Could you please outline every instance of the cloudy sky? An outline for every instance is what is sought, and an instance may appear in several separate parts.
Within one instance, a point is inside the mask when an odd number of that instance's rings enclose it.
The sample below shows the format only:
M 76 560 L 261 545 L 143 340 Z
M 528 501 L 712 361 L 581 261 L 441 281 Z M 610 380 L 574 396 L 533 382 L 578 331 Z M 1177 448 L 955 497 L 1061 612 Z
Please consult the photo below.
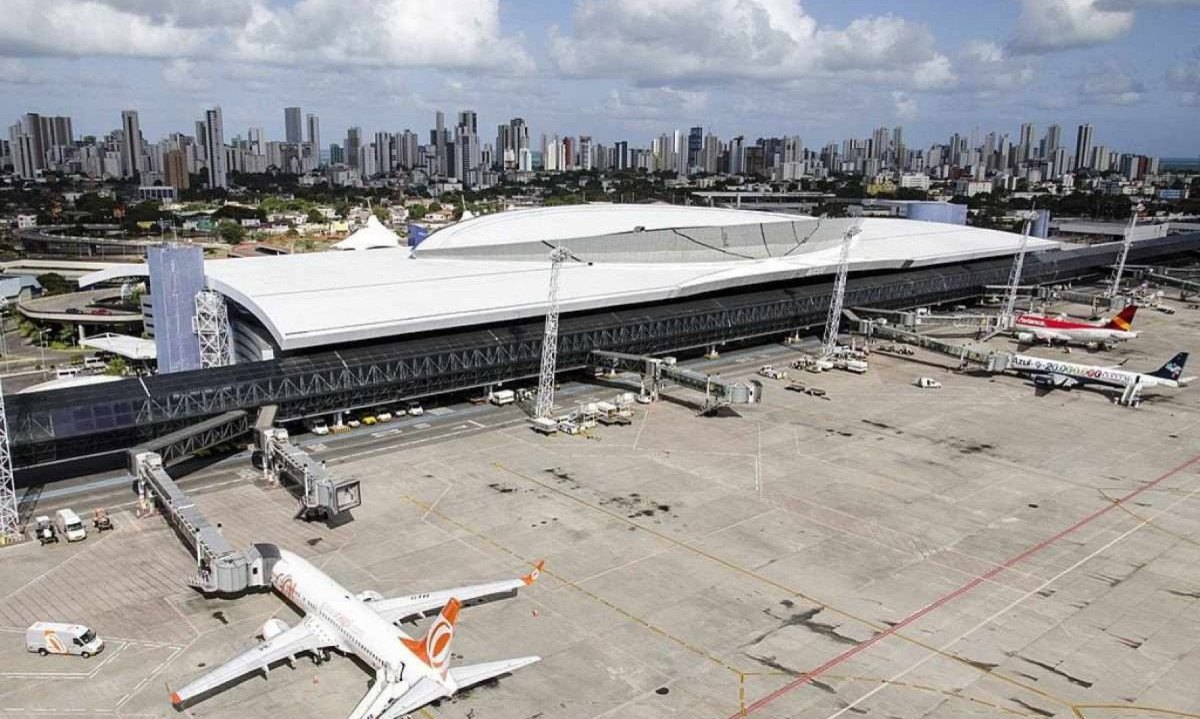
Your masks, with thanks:
M 941 141 L 952 132 L 1004 130 L 1015 136 L 1020 122 L 1061 123 L 1072 139 L 1076 123 L 1093 122 L 1098 142 L 1125 150 L 1168 156 L 1200 156 L 1200 0 L 359 0 L 3 0 L 0 27 L 0 120 L 7 126 L 23 111 L 72 115 L 77 133 L 103 133 L 119 126 L 121 109 L 136 108 L 149 140 L 175 130 L 191 133 L 205 106 L 222 105 L 228 138 L 256 125 L 274 139 L 283 136 L 283 106 L 298 105 L 321 116 L 323 144 L 338 140 L 352 123 L 365 131 L 428 130 L 435 110 L 476 109 L 486 141 L 498 122 L 523 115 L 535 133 L 590 134 L 599 141 L 626 139 L 641 145 L 652 135 L 699 123 L 723 136 L 799 134 L 810 148 L 848 136 L 865 136 L 874 126 L 902 124 L 913 145 Z

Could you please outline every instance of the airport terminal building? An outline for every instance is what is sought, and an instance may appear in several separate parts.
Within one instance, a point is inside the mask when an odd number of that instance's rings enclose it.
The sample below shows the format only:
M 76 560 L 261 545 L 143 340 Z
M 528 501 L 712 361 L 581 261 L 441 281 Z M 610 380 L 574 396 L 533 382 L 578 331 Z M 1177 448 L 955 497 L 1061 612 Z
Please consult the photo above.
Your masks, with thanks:
M 803 331 L 823 323 L 844 237 L 850 222 L 861 222 L 861 231 L 851 243 L 846 306 L 907 307 L 978 297 L 987 285 L 1003 284 L 1022 238 L 1016 234 L 952 224 L 891 218 L 834 219 L 732 209 L 618 204 L 539 208 L 476 217 L 435 232 L 417 247 L 385 246 L 358 250 L 195 262 L 187 286 L 202 286 L 224 298 L 233 365 L 171 372 L 90 387 L 9 398 L 10 430 L 19 467 L 115 452 L 189 423 L 225 412 L 275 404 L 283 420 L 496 384 L 537 375 L 553 248 L 563 248 L 569 258 L 561 265 L 559 369 L 585 367 L 589 351 L 600 349 L 646 354 L 681 351 Z M 1106 273 L 1120 247 L 1115 243 L 1079 247 L 1031 237 L 1025 275 L 1029 282 L 1053 282 Z M 174 331 L 176 342 L 194 342 L 192 323 L 164 322 L 171 299 L 188 307 L 188 292 L 165 292 L 148 265 L 119 265 L 83 277 L 80 285 L 91 286 L 148 276 L 157 333 Z M 1164 237 L 1135 243 L 1130 260 L 1165 259 L 1200 248 L 1200 233 Z

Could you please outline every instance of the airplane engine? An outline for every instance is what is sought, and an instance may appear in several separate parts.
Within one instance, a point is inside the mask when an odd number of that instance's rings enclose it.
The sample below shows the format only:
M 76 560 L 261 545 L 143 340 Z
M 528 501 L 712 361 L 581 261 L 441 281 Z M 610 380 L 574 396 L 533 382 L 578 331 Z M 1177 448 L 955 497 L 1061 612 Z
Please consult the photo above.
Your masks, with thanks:
M 1026 332 L 1020 332 L 1015 335 L 1019 343 L 1025 344 L 1029 344 L 1033 342 L 1035 338 L 1034 334 Z
M 371 590 L 366 590 L 355 595 L 360 601 L 367 602 L 377 601 L 383 599 L 383 596 L 378 592 Z
M 265 642 L 273 638 L 286 631 L 290 628 L 287 622 L 277 618 L 270 618 L 261 627 L 259 634 Z

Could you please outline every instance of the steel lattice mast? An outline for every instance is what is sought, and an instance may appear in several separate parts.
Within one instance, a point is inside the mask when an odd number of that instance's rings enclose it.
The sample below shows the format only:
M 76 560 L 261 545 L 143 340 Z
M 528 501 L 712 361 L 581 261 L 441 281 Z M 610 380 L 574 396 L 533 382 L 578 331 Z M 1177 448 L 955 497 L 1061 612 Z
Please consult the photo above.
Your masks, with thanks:
M 1007 293 L 1001 315 L 1002 327 L 1007 328 L 1013 325 L 1016 300 L 1021 278 L 1023 271 L 1023 267 L 1035 212 L 1030 211 L 1024 222 L 1022 236 L 1018 252 L 1014 258 L 1007 284 Z
M 534 415 L 538 420 L 547 418 L 552 413 L 557 356 L 559 313 L 559 281 L 561 264 L 570 255 L 564 248 L 554 248 L 550 254 L 551 267 L 544 336 L 542 350 L 538 390 Z
M 195 329 L 199 343 L 201 367 L 206 368 L 230 365 L 233 361 L 229 337 L 230 332 L 227 309 L 224 298 L 220 293 L 212 290 L 205 290 L 198 293 L 195 299 Z
M 1133 234 L 1139 214 L 1145 209 L 1143 204 L 1139 203 L 1132 214 L 1131 221 L 1124 237 L 1115 273 L 1112 284 L 1106 295 L 1111 298 L 1117 295 L 1130 248 L 1133 240 Z
M 850 249 L 854 237 L 861 233 L 861 221 L 855 221 L 847 229 L 843 236 L 837 273 L 825 326 L 825 334 L 822 352 L 822 358 L 827 359 L 833 355 L 836 349 L 848 272 Z
M 2 388 L 0 388 L 0 545 L 22 539 L 19 511 L 12 468 L 9 440 Z

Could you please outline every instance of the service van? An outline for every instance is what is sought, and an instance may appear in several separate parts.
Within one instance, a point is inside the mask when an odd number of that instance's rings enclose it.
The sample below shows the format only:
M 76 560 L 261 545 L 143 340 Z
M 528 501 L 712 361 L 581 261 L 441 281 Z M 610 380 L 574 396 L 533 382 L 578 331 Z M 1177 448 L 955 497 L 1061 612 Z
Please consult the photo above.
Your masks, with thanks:
M 87 536 L 86 528 L 79 516 L 72 509 L 60 509 L 55 514 L 55 524 L 58 532 L 64 536 L 68 542 L 79 541 L 85 540 Z
M 28 652 L 35 652 L 43 656 L 50 654 L 72 654 L 87 658 L 102 651 L 105 643 L 86 625 L 49 622 L 37 622 L 26 629 L 26 647 Z

